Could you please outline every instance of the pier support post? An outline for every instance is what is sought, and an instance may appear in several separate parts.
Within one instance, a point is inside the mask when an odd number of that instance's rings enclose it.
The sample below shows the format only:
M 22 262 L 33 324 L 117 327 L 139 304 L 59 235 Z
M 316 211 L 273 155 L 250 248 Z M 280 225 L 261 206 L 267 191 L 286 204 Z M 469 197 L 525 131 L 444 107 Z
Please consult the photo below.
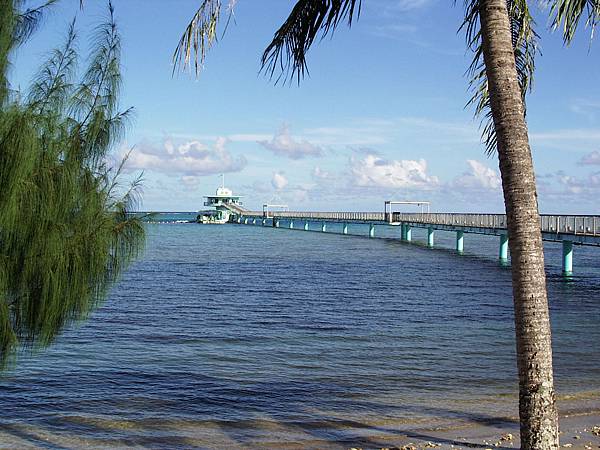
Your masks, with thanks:
M 500 234 L 499 255 L 499 259 L 501 264 L 506 264 L 508 261 L 508 237 L 506 234 L 502 234 L 501 236 Z
M 289 224 L 289 228 L 292 229 L 294 228 L 294 224 L 293 220 L 290 220 Z
M 321 228 L 322 232 L 326 232 L 327 227 L 325 221 L 324 223 L 323 221 L 322 226 Z
M 274 219 L 274 227 L 279 228 L 280 224 L 279 225 L 279 221 L 278 219 Z
M 309 231 L 309 222 L 307 221 L 305 221 L 304 225 L 304 229 L 305 231 Z
M 464 232 L 462 231 L 457 231 L 456 234 L 456 251 L 460 254 L 462 254 L 464 250 L 464 245 L 463 238 Z
M 571 276 L 573 273 L 573 242 L 565 240 L 562 243 L 562 274 L 565 276 Z
M 254 218 L 253 221 L 253 225 L 256 225 L 256 218 Z
M 375 237 L 375 226 L 374 224 L 370 224 L 369 229 L 369 237 L 371 238 Z
M 241 218 L 242 217 L 238 216 L 237 221 L 238 224 L 241 223 Z
M 405 241 L 406 239 L 406 225 L 403 223 L 401 223 L 401 241 Z
M 347 223 L 343 223 L 342 228 L 342 234 L 347 235 L 348 233 L 348 225 Z
M 432 227 L 428 227 L 427 238 L 427 245 L 429 248 L 433 248 L 434 246 L 434 228 Z
M 265 226 L 266 220 L 267 219 L 262 219 L 262 226 Z
M 412 228 L 410 225 L 406 224 L 405 227 L 405 240 L 408 242 L 410 242 L 412 238 Z
M 248 224 L 248 218 L 245 218 L 244 220 L 244 224 Z

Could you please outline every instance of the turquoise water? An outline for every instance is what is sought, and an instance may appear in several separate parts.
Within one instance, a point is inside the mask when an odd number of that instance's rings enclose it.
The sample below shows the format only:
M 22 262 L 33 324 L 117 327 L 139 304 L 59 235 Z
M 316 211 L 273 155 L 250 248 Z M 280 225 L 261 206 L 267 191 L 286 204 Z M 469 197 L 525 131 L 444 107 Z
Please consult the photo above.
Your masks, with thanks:
M 104 304 L 86 323 L 67 331 L 49 351 L 21 358 L 18 368 L 0 379 L 0 446 L 13 448 L 31 446 L 50 448 L 114 447 L 255 448 L 292 446 L 309 447 L 335 447 L 391 445 L 396 434 L 464 423 L 481 423 L 516 414 L 516 387 L 510 270 L 497 264 L 497 238 L 465 234 L 465 256 L 453 253 L 453 234 L 437 232 L 435 250 L 424 248 L 425 231 L 413 229 L 413 245 L 398 242 L 399 228 L 377 228 L 378 239 L 238 225 L 164 224 L 148 224 L 149 240 L 145 256 L 132 266 Z M 560 395 L 577 394 L 577 403 L 563 402 L 565 408 L 597 405 L 600 378 L 600 249 L 575 247 L 575 279 L 566 282 L 560 275 L 560 245 L 548 244 L 546 250 L 554 340 L 557 389 Z M 366 236 L 366 227 L 354 225 L 348 231 Z

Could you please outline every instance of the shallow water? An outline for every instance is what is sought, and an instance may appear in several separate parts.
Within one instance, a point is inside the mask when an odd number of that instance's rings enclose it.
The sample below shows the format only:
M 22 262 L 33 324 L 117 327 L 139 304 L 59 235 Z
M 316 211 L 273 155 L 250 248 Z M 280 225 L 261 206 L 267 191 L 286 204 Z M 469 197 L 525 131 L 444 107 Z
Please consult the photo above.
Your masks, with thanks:
M 454 254 L 452 233 L 436 233 L 436 250 L 424 248 L 425 230 L 413 230 L 414 244 L 398 242 L 399 228 L 379 227 L 375 233 L 384 239 L 367 239 L 365 226 L 351 226 L 349 232 L 363 235 L 357 237 L 238 225 L 151 224 L 145 257 L 131 267 L 105 304 L 87 322 L 66 332 L 49 351 L 21 358 L 17 369 L 0 379 L 0 443 L 6 447 L 35 446 L 53 448 L 110 447 L 124 446 L 206 448 L 289 446 L 347 446 L 355 442 L 377 445 L 399 432 L 460 423 L 479 423 L 516 415 L 516 387 L 510 270 L 497 264 L 497 238 L 465 234 L 465 256 Z M 555 356 L 555 375 L 559 395 L 578 394 L 577 406 L 590 406 L 600 389 L 600 249 L 575 247 L 575 278 L 567 282 L 560 275 L 560 245 L 548 243 L 546 250 Z

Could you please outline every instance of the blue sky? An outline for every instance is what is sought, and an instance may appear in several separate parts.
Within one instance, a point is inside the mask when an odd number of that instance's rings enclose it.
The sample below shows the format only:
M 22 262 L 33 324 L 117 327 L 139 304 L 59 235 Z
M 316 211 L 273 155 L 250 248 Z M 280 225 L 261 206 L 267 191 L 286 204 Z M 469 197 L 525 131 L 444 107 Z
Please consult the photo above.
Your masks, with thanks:
M 260 55 L 293 6 L 294 0 L 237 0 L 234 22 L 208 56 L 204 70 L 197 80 L 191 73 L 172 76 L 171 54 L 200 0 L 113 0 L 123 40 L 124 89 L 122 107 L 134 106 L 137 116 L 123 143 L 114 150 L 119 154 L 134 146 L 128 169 L 130 174 L 145 171 L 143 210 L 202 210 L 202 196 L 213 192 L 220 182 L 220 173 L 226 173 L 226 184 L 244 197 L 246 207 L 259 208 L 266 201 L 284 202 L 296 210 L 382 210 L 384 200 L 430 200 L 434 211 L 502 212 L 503 206 L 496 157 L 486 158 L 472 110 L 464 107 L 469 95 L 465 72 L 471 57 L 458 30 L 462 17 L 462 3 L 448 0 L 364 0 L 360 19 L 349 29 L 342 25 L 335 34 L 312 47 L 308 59 L 310 74 L 300 85 L 276 85 L 258 73 Z M 528 121 L 542 213 L 600 213 L 597 198 L 600 192 L 600 43 L 589 40 L 589 30 L 582 30 L 573 45 L 565 49 L 558 34 L 549 33 L 547 10 L 535 9 L 542 54 L 538 57 L 534 90 L 528 97 Z M 83 11 L 79 11 L 79 0 L 60 0 L 40 30 L 15 56 L 11 80 L 25 90 L 36 67 L 50 49 L 62 41 L 68 22 L 77 14 L 80 46 L 84 55 L 91 27 L 106 15 L 106 2 L 88 0 Z

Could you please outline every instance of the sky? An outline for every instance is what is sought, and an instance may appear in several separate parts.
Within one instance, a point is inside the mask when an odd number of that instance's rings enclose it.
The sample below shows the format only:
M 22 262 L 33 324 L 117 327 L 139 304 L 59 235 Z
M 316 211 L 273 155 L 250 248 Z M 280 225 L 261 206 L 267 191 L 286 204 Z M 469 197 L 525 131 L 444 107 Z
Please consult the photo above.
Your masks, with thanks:
M 203 195 L 213 194 L 225 173 L 225 184 L 242 197 L 247 209 L 260 209 L 263 203 L 286 203 L 291 210 L 338 211 L 381 211 L 385 200 L 430 201 L 432 212 L 504 212 L 497 156 L 487 156 L 480 139 L 479 121 L 466 104 L 470 96 L 466 72 L 472 56 L 459 29 L 464 12 L 462 1 L 442 0 L 363 0 L 360 18 L 349 28 L 342 24 L 332 37 L 315 43 L 308 56 L 309 75 L 299 84 L 276 84 L 260 73 L 260 56 L 293 7 L 294 0 L 237 0 L 232 21 L 210 52 L 198 78 L 190 72 L 173 74 L 172 53 L 201 0 L 113 0 L 123 43 L 122 56 L 124 84 L 121 101 L 123 109 L 133 105 L 136 116 L 123 141 L 113 149 L 116 158 L 133 149 L 127 164 L 127 178 L 144 172 L 142 211 L 195 211 L 203 209 Z M 559 34 L 550 32 L 549 12 L 541 1 L 531 0 L 542 53 L 537 59 L 533 93 L 529 93 L 527 114 L 541 213 L 600 214 L 600 173 L 600 42 L 590 40 L 590 30 L 581 29 L 572 45 L 565 47 Z M 107 16 L 107 1 L 87 0 L 82 11 L 77 0 L 59 0 L 34 36 L 14 54 L 11 83 L 25 91 L 41 61 L 64 40 L 68 24 L 75 16 L 83 67 L 92 29 Z

